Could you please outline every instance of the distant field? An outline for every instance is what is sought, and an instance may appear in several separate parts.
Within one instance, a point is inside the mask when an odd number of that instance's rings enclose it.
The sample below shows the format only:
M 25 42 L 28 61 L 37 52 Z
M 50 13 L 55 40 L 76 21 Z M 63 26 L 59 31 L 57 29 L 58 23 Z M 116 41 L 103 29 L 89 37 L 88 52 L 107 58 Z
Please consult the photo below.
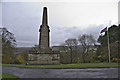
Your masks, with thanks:
M 17 80 L 19 78 L 17 76 L 10 74 L 6 73 L 2 73 L 2 80 Z
M 118 67 L 118 63 L 82 63 L 78 64 L 61 64 L 47 65 L 20 65 L 16 64 L 18 65 L 13 64 L 15 65 L 9 64 L 2 64 L 2 66 L 13 67 L 27 68 L 48 68 L 57 69 L 61 69 L 74 68 L 72 69 L 77 68 L 105 68 Z

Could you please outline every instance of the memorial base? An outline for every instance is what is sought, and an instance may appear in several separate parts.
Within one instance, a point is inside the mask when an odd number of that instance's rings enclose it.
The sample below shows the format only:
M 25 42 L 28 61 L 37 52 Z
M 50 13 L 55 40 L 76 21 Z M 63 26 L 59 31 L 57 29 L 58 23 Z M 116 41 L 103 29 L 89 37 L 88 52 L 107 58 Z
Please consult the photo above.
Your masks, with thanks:
M 33 65 L 42 64 L 60 64 L 60 60 L 58 59 L 60 59 L 60 55 L 57 53 L 29 53 L 28 56 L 28 64 L 35 64 Z

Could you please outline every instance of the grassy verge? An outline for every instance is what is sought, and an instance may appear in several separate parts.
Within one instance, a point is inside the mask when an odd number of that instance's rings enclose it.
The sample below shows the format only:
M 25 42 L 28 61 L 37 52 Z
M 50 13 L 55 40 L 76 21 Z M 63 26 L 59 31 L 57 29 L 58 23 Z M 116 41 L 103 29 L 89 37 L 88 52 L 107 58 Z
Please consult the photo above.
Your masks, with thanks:
M 118 67 L 118 63 L 81 63 L 79 64 L 63 64 L 49 65 L 18 65 L 6 64 L 2 64 L 2 66 L 13 67 L 27 68 L 47 68 L 60 69 L 73 68 L 105 68 Z
M 5 73 L 1 73 L 2 75 L 2 79 L 0 80 L 17 80 L 19 78 L 16 76 L 11 74 Z

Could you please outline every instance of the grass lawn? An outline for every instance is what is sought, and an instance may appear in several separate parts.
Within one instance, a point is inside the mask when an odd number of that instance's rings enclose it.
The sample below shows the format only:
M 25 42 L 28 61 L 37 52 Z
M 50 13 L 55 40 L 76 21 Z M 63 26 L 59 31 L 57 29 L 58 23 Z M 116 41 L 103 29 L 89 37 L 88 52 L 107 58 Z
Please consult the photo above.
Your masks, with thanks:
M 16 64 L 18 65 L 6 64 L 2 64 L 2 66 L 14 67 L 27 68 L 48 68 L 57 69 L 61 69 L 74 68 L 105 68 L 118 67 L 118 63 L 81 63 L 77 64 L 61 64 L 47 65 L 20 65 Z
M 16 76 L 11 74 L 5 73 L 1 73 L 2 75 L 2 80 L 17 80 L 19 78 Z

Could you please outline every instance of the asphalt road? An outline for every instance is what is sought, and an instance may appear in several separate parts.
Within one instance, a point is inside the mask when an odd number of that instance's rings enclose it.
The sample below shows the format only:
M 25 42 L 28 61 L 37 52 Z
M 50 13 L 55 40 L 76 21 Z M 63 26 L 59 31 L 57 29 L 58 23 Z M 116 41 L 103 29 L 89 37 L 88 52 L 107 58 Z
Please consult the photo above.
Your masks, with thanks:
M 15 75 L 19 77 L 20 78 L 118 78 L 118 68 L 96 68 L 80 69 L 37 69 L 23 68 L 7 67 L 2 67 L 2 71 L 5 73 L 10 73 Z

